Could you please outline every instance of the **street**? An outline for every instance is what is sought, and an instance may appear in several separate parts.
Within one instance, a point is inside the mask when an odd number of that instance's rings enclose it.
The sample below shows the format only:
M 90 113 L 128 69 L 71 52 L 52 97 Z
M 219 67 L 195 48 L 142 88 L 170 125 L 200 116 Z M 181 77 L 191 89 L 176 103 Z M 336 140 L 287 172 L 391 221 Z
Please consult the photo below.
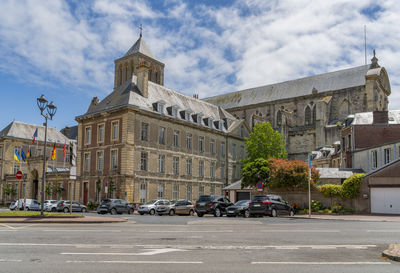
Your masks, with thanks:
M 126 223 L 104 224 L 0 224 L 0 272 L 183 272 L 364 272 L 400 272 L 400 264 L 381 257 L 381 252 L 391 243 L 400 241 L 400 223 L 382 222 L 335 221 L 283 218 L 233 218 L 158 216 L 122 215 L 130 220 Z

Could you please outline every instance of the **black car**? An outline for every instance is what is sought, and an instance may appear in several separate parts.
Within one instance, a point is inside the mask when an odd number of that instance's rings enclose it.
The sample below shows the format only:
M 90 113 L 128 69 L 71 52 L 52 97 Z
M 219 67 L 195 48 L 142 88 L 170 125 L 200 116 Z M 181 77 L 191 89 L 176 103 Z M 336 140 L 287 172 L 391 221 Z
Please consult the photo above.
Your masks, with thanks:
M 133 214 L 134 210 L 134 206 L 130 204 L 124 200 L 120 199 L 105 199 L 104 201 L 103 199 L 97 209 L 97 213 L 99 214 L 103 214 L 110 213 L 114 215 L 116 214 L 120 214 L 124 213 Z
M 263 196 L 254 196 L 253 200 L 249 204 L 249 212 L 251 216 L 260 215 L 267 215 L 273 217 L 275 217 L 281 214 L 285 215 L 294 216 L 294 209 L 284 200 L 278 195 L 265 195 Z
M 197 216 L 201 217 L 205 214 L 212 214 L 216 217 L 221 217 L 225 212 L 226 214 L 226 208 L 232 205 L 233 205 L 228 199 L 222 196 L 212 195 L 204 195 L 199 197 L 199 198 L 196 202 L 195 209 Z
M 64 212 L 66 213 L 70 212 L 71 205 L 70 207 L 70 201 L 59 201 L 57 204 L 56 211 L 60 212 Z M 87 208 L 86 206 L 81 204 L 78 202 L 73 201 L 72 204 L 72 212 L 83 212 L 83 213 L 87 212 Z
M 243 216 L 247 218 L 250 216 L 249 210 L 249 206 L 250 200 L 241 200 L 237 202 L 232 206 L 227 207 L 226 211 L 226 215 L 229 217 L 232 217 Z

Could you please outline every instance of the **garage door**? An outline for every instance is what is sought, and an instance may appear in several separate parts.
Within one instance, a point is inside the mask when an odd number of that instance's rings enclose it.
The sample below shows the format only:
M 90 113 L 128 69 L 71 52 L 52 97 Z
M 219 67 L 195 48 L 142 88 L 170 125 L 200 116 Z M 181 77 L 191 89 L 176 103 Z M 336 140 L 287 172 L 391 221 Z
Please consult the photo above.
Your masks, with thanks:
M 371 213 L 377 213 L 396 214 L 400 214 L 400 188 L 371 188 Z
M 250 192 L 237 192 L 237 199 L 236 199 L 237 201 L 244 200 L 250 200 Z

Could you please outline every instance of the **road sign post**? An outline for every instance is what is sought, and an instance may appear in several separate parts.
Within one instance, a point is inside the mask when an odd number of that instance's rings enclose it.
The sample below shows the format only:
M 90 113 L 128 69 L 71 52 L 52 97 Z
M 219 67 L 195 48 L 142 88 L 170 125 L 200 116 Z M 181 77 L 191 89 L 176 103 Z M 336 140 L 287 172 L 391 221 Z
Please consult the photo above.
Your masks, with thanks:
M 17 190 L 17 209 L 16 209 L 17 211 L 20 210 L 20 194 L 19 196 L 20 189 L 19 184 L 21 183 L 18 183 Z M 18 170 L 16 173 L 16 178 L 19 180 L 21 180 L 23 176 L 23 174 L 21 170 Z
M 261 181 L 256 184 L 257 191 L 263 191 L 263 184 Z

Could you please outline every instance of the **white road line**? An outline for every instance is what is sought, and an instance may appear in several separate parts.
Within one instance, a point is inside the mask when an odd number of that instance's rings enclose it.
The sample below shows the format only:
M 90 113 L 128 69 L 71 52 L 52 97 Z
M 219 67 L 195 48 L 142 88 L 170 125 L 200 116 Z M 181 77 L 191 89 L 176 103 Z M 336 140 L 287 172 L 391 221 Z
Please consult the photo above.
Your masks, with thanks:
M 389 265 L 392 263 L 388 262 L 251 262 L 251 264 L 273 264 L 292 265 Z
M 342 232 L 339 230 L 327 230 L 323 229 L 325 230 L 260 230 L 263 232 L 272 232 L 270 233 L 276 232 L 280 232 L 301 233 L 335 233 Z
M 199 230 L 187 231 L 189 230 L 181 231 L 169 231 L 162 230 L 158 231 L 148 231 L 146 232 L 153 233 L 230 233 L 235 232 L 232 230 L 221 230 L 215 231 Z
M 400 232 L 400 230 L 367 230 L 367 232 L 369 232 L 374 233 L 372 232 L 381 233 L 396 233 Z
M 78 230 L 74 229 L 49 229 L 45 230 L 30 230 L 32 231 L 36 231 L 53 232 L 100 232 L 115 233 L 119 233 L 123 231 L 119 230 L 107 230 L 91 229 L 93 230 L 85 229 Z
M 18 260 L 4 259 L 0 259 L 0 262 L 22 262 L 22 260 Z
M 204 262 L 198 261 L 65 261 L 68 263 L 96 263 L 115 264 L 119 264 L 117 263 L 124 264 L 201 264 Z
M 98 255 L 101 256 L 105 255 L 110 256 L 149 256 L 166 253 L 172 252 L 183 251 L 187 251 L 180 249 L 165 248 L 163 249 L 147 249 L 146 252 L 134 253 L 125 253 L 127 252 L 121 253 L 112 253 L 114 252 L 109 253 L 105 253 L 85 252 L 79 252 L 81 253 L 73 252 L 64 252 L 59 254 L 64 255 L 90 255 L 94 256 Z

